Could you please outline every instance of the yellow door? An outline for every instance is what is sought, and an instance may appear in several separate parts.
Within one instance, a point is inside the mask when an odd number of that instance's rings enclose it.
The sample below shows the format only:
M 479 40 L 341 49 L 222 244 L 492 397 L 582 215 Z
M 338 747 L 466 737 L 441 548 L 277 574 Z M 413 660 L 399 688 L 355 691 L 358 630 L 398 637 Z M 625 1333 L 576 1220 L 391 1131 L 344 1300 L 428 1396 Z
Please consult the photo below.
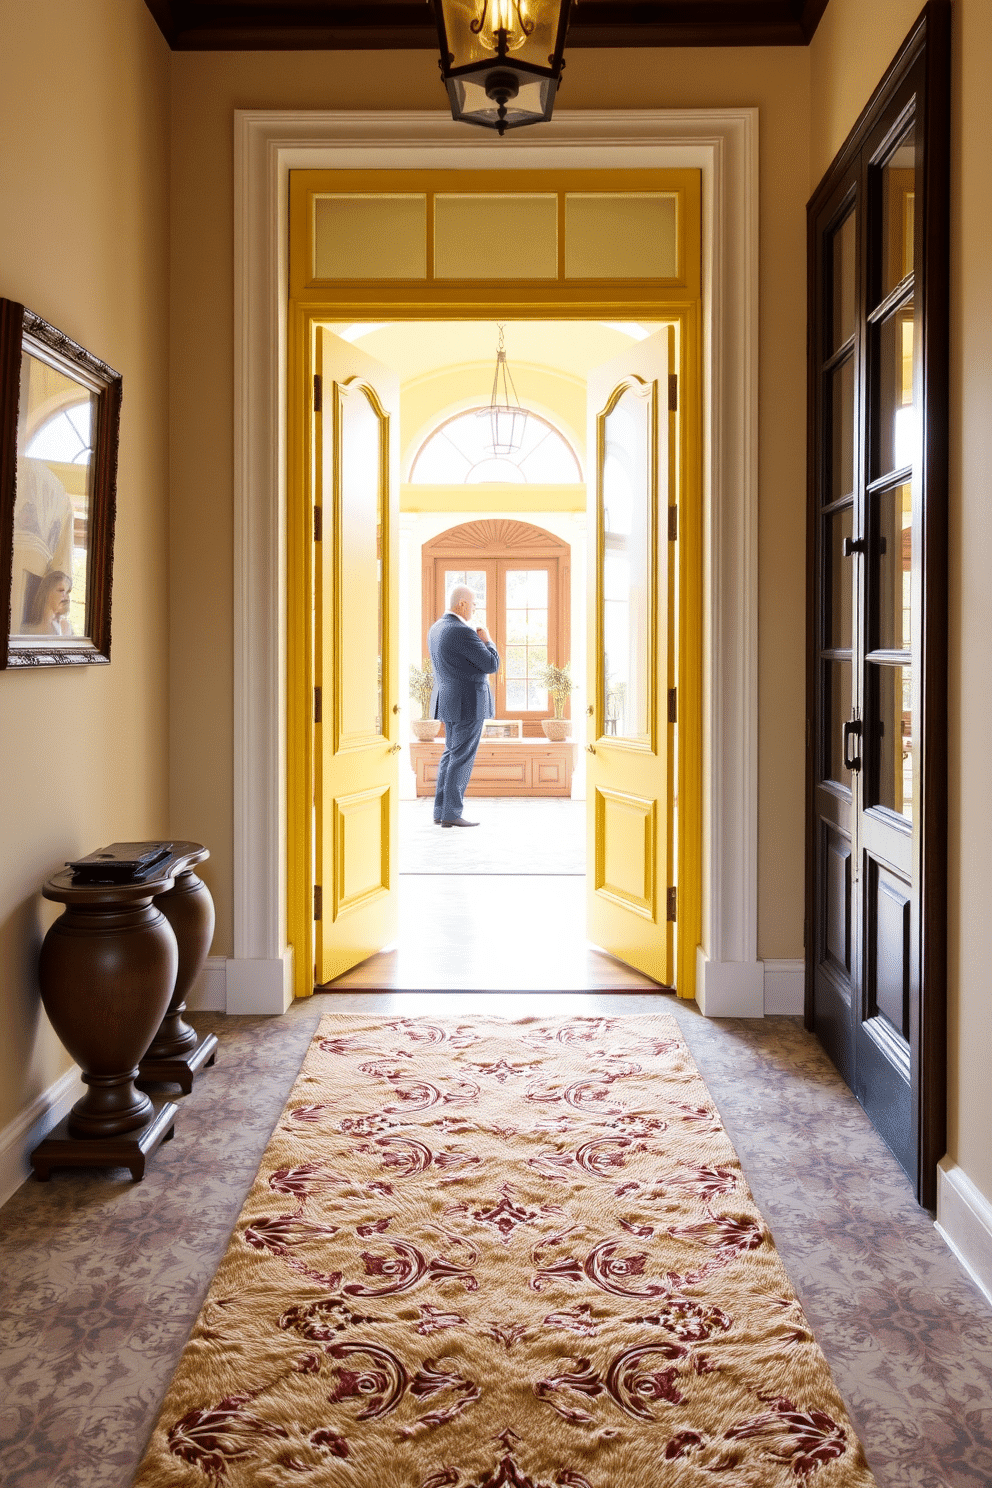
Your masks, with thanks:
M 319 326 L 315 351 L 320 387 L 316 472 L 319 541 L 315 544 L 315 744 L 316 966 L 318 982 L 327 982 L 394 940 L 397 928 L 395 849 L 398 818 L 398 615 L 395 595 L 398 577 L 398 378 L 385 366 Z
M 590 374 L 588 385 L 589 469 L 588 522 L 591 544 L 589 615 L 587 742 L 588 864 L 588 938 L 617 957 L 667 986 L 674 981 L 674 925 L 669 922 L 670 892 L 673 887 L 675 716 L 673 631 L 675 600 L 669 509 L 674 449 L 669 408 L 669 373 L 675 368 L 675 326 L 667 327 Z

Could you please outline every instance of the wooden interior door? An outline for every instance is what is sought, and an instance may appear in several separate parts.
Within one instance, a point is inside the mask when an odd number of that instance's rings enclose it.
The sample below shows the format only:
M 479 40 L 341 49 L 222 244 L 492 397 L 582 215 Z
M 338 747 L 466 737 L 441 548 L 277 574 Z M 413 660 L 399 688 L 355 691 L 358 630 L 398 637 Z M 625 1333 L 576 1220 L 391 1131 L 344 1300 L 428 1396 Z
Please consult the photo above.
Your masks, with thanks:
M 326 983 L 394 940 L 398 921 L 395 842 L 398 824 L 398 568 L 398 376 L 372 358 L 322 327 L 318 329 L 317 360 L 321 385 L 319 476 L 320 541 L 316 545 L 315 675 L 320 707 L 315 708 L 316 965 L 318 982 Z
M 946 221 L 946 138 L 938 121 L 944 109 L 927 66 L 926 16 L 810 206 L 810 587 L 807 875 L 807 1020 L 912 1180 L 922 1203 L 935 1202 L 936 1164 L 944 1151 L 944 1024 L 946 672 L 946 263 L 940 244 Z
M 672 985 L 674 961 L 668 909 L 674 894 L 674 732 L 676 720 L 673 580 L 674 540 L 669 522 L 673 444 L 668 389 L 674 361 L 674 326 L 662 330 L 591 373 L 588 380 L 589 530 L 596 538 L 589 570 L 588 690 L 590 722 L 587 768 L 587 915 L 589 939 L 661 983 Z
M 457 525 L 423 546 L 422 647 L 426 656 L 428 630 L 445 608 L 447 595 L 454 583 L 467 583 L 476 595 L 475 623 L 487 625 L 502 659 L 501 669 L 491 678 L 496 718 L 521 721 L 523 737 L 543 738 L 540 720 L 554 716 L 553 700 L 535 679 L 536 670 L 545 659 L 562 666 L 570 659 L 570 545 L 542 528 L 516 520 L 493 519 Z

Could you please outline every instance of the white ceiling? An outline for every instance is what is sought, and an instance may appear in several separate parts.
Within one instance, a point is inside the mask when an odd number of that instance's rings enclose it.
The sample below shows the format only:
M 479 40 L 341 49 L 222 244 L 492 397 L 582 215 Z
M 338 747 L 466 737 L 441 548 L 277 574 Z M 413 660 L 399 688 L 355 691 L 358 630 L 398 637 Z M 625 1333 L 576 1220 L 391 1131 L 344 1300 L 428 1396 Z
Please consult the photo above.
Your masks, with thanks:
M 337 332 L 395 370 L 403 383 L 451 367 L 495 361 L 498 337 L 497 324 L 491 321 L 410 321 L 336 327 Z M 571 320 L 572 321 L 505 321 L 505 346 L 509 364 L 540 366 L 574 377 L 584 378 L 592 368 L 607 361 L 657 329 L 650 323 L 613 323 Z

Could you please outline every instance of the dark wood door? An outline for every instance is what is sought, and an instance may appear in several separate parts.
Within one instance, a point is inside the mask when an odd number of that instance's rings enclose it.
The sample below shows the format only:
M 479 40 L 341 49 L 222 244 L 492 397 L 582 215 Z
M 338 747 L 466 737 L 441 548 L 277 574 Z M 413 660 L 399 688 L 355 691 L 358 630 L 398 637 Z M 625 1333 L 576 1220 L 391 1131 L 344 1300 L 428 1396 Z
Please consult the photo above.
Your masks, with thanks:
M 929 7 L 810 206 L 810 615 L 807 918 L 807 1018 L 911 1179 L 922 1202 L 934 1201 L 936 1164 L 944 1148 L 944 1022 L 943 949 L 945 932 L 944 763 L 946 756 L 946 89 L 946 6 Z

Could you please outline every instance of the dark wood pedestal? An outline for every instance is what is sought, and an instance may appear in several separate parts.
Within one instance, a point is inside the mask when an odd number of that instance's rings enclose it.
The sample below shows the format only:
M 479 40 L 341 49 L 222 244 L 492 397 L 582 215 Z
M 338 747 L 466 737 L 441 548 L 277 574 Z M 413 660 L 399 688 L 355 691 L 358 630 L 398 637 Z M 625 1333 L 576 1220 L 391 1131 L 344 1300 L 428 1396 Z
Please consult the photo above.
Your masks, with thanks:
M 133 1131 L 114 1136 L 83 1138 L 71 1135 L 69 1128 L 71 1117 L 64 1118 L 31 1154 L 31 1165 L 39 1180 L 48 1181 L 55 1167 L 129 1168 L 133 1181 L 140 1181 L 144 1176 L 146 1160 L 161 1144 L 173 1138 L 175 1116 L 179 1108 L 175 1102 L 153 1102 L 153 1114 L 145 1125 Z
M 140 1061 L 137 1085 L 139 1089 L 146 1089 L 149 1085 L 164 1084 L 179 1084 L 183 1094 L 189 1094 L 192 1090 L 195 1077 L 204 1068 L 214 1066 L 219 1039 L 213 1034 L 206 1034 L 198 1037 L 190 1050 L 161 1059 L 153 1058 L 150 1052 Z
M 81 1069 L 87 1091 L 68 1116 L 32 1153 L 32 1167 L 45 1180 L 54 1167 L 128 1167 L 136 1181 L 143 1176 L 147 1157 L 172 1135 L 177 1104 L 153 1100 L 138 1085 L 140 1063 L 155 1050 L 143 1080 L 169 1079 L 189 1090 L 196 1071 L 213 1061 L 217 1041 L 212 1034 L 202 1039 L 182 1019 L 186 994 L 205 957 L 213 927 L 213 905 L 207 890 L 190 868 L 208 855 L 199 843 L 175 843 L 170 854 L 144 882 L 78 883 L 70 869 L 55 875 L 42 887 L 45 898 L 65 904 L 64 913 L 51 925 L 42 947 L 39 970 L 42 1000 L 53 1028 Z
M 174 991 L 164 1018 L 139 1066 L 138 1088 L 157 1083 L 176 1083 L 186 1095 L 191 1091 L 196 1073 L 214 1064 L 218 1041 L 214 1034 L 200 1036 L 185 1020 L 186 1000 L 206 959 L 213 937 L 215 914 L 211 894 L 193 869 L 209 857 L 208 849 L 194 842 L 174 842 L 172 860 L 176 870 L 173 887 L 155 898 L 155 903 L 169 921 L 177 940 L 179 963 Z

